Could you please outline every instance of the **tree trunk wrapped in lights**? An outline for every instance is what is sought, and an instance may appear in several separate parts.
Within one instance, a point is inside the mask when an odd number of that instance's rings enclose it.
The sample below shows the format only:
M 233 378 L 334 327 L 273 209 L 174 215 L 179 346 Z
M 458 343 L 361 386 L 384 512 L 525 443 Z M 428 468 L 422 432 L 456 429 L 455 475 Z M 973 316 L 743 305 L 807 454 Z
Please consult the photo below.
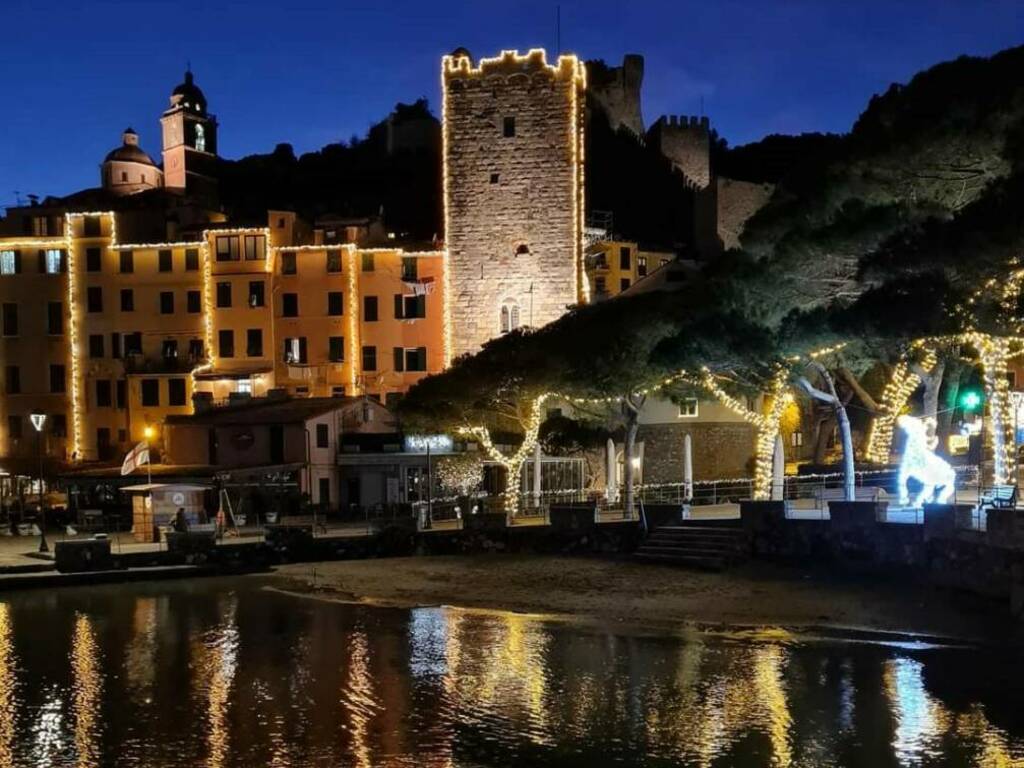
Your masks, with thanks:
M 882 395 L 879 405 L 881 409 L 877 416 L 873 419 L 865 447 L 865 456 L 870 461 L 880 463 L 889 463 L 896 420 L 911 396 L 921 384 L 921 377 L 909 360 L 901 360 L 895 367 Z M 926 349 L 919 368 L 931 373 L 936 365 L 936 356 L 934 350 Z
M 788 384 L 788 372 L 780 368 L 772 378 L 768 394 L 772 401 L 765 414 L 751 409 L 734 397 L 725 392 L 706 368 L 700 383 L 724 405 L 756 428 L 755 447 L 755 472 L 753 494 L 754 500 L 768 500 L 771 496 L 773 473 L 773 465 L 776 437 L 779 433 L 779 424 L 786 407 L 792 400 L 792 395 L 786 391 Z
M 514 516 L 518 510 L 518 504 L 522 479 L 522 468 L 524 463 L 532 454 L 538 439 L 542 419 L 541 415 L 543 403 L 552 395 L 545 393 L 530 401 L 525 415 L 526 427 L 521 445 L 511 456 L 505 456 L 492 442 L 489 429 L 481 426 L 465 427 L 458 430 L 461 435 L 476 437 L 488 458 L 503 466 L 507 473 L 507 484 L 504 494 L 504 505 L 507 514 Z
M 978 350 L 981 364 L 991 427 L 989 433 L 993 451 L 993 468 L 991 480 L 994 485 L 1016 483 L 1016 467 L 1014 425 L 1008 378 L 1008 362 L 1011 340 L 979 333 L 972 333 L 968 337 Z

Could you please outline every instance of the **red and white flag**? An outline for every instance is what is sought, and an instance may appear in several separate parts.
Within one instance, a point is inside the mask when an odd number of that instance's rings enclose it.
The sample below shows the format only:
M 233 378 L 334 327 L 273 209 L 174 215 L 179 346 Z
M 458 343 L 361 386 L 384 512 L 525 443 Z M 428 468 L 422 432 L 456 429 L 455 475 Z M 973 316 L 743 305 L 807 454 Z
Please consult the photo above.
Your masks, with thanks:
M 149 464 L 150 460 L 148 442 L 142 441 L 135 446 L 126 456 L 122 464 L 121 473 L 122 476 L 131 474 L 136 469 L 144 464 Z

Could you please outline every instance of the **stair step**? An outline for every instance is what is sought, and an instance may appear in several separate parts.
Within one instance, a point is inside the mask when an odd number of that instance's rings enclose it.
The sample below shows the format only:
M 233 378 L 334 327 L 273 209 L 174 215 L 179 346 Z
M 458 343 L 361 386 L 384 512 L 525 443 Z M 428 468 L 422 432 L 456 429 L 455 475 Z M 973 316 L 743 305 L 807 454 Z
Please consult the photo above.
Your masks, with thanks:
M 711 548 L 689 547 L 685 548 L 667 547 L 651 547 L 644 545 L 637 550 L 638 553 L 689 556 L 701 556 L 723 558 L 731 557 L 738 554 L 730 550 L 724 550 Z

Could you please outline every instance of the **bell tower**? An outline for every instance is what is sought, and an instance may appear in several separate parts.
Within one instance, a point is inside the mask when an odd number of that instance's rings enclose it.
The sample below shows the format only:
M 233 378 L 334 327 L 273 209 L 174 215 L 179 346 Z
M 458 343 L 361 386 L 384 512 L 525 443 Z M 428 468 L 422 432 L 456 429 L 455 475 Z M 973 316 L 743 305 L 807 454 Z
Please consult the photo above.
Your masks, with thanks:
M 207 104 L 204 94 L 195 83 L 192 72 L 187 69 L 183 82 L 174 88 L 170 97 L 170 107 L 161 117 L 163 144 L 164 187 L 197 195 L 216 195 L 217 139 L 217 122 L 214 116 L 207 112 Z

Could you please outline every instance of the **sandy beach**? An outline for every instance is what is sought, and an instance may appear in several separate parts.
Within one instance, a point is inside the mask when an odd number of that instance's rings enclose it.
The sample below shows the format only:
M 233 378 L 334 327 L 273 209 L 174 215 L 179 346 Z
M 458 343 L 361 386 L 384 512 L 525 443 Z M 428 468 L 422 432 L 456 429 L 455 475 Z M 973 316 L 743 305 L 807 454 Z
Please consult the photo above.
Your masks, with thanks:
M 405 607 L 440 605 L 583 616 L 603 621 L 667 626 L 696 625 L 819 627 L 933 635 L 940 637 L 994 641 L 1007 641 L 1015 632 L 1010 618 L 996 605 L 979 598 L 910 581 L 905 577 L 855 576 L 822 569 L 750 564 L 721 574 L 609 559 L 527 555 L 477 555 L 381 559 L 286 565 L 276 571 L 281 588 L 339 600 Z

